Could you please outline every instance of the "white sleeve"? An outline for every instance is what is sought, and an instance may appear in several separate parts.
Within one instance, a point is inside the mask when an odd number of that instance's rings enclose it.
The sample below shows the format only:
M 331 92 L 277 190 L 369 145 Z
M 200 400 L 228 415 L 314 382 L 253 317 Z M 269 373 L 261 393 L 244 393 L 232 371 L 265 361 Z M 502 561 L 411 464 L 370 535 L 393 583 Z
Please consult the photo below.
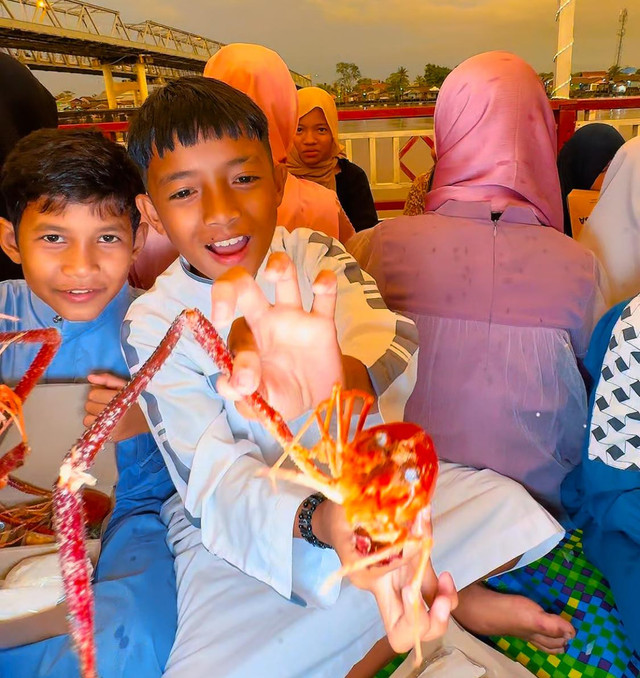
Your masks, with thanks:
M 338 292 L 335 318 L 339 343 L 343 354 L 351 356 L 361 361 L 366 367 L 378 398 L 378 407 L 383 420 L 389 422 L 402 420 L 406 404 L 416 383 L 418 351 L 418 331 L 413 321 L 387 308 L 373 278 L 361 268 L 355 260 L 338 241 L 318 232 L 313 232 L 308 237 L 309 246 L 304 261 L 305 275 L 312 282 L 321 270 L 332 270 L 336 274 L 338 282 Z
M 290 597 L 292 588 L 292 529 L 298 507 L 309 493 L 308 489 L 280 480 L 275 489 L 271 480 L 259 475 L 266 467 L 259 447 L 249 439 L 235 439 L 227 418 L 226 403 L 215 391 L 216 374 L 210 376 L 205 371 L 209 362 L 205 353 L 189 336 L 181 338 L 173 353 L 151 381 L 140 399 L 140 403 L 184 505 L 188 519 L 202 531 L 202 543 L 210 551 L 250 575 L 268 584 L 285 597 Z M 122 330 L 123 351 L 132 374 L 138 371 L 161 340 L 168 326 L 144 301 L 144 297 L 132 305 Z

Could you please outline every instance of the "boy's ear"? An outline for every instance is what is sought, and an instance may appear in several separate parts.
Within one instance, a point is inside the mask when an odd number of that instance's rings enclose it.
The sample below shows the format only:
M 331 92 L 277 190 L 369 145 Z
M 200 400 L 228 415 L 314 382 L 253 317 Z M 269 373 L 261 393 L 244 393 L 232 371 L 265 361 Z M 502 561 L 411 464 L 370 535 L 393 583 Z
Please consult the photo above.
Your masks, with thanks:
M 274 166 L 274 180 L 277 196 L 277 206 L 279 207 L 283 198 L 286 181 L 287 181 L 288 173 L 286 165 L 282 163 L 276 163 Z
M 148 194 L 138 194 L 136 197 L 136 205 L 142 217 L 141 222 L 145 222 L 161 235 L 166 235 L 164 228 L 150 197 Z
M 132 257 L 132 261 L 135 261 L 142 250 L 146 241 L 148 233 L 148 225 L 145 221 L 141 221 L 138 226 L 134 239 Z
M 5 253 L 14 263 L 19 264 L 21 263 L 21 259 L 16 238 L 15 231 L 11 222 L 4 218 L 0 218 L 0 246 Z

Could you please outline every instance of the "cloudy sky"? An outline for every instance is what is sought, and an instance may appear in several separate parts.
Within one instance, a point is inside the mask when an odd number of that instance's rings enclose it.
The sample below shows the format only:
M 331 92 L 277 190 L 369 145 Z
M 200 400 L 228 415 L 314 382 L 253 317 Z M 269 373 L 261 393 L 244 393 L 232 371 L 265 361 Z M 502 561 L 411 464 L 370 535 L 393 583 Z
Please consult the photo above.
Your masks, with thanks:
M 257 42 L 277 50 L 293 70 L 311 75 L 316 82 L 335 80 L 335 64 L 340 61 L 356 62 L 364 76 L 383 79 L 399 66 L 407 67 L 412 78 L 421 73 L 425 63 L 432 62 L 452 67 L 472 54 L 491 49 L 505 49 L 515 52 L 530 62 L 538 71 L 551 70 L 557 37 L 554 19 L 559 0 L 187 0 L 92 0 L 96 3 L 117 9 L 126 23 L 150 19 L 197 33 L 224 42 Z M 619 10 L 625 6 L 629 13 L 622 63 L 640 68 L 640 0 L 577 0 L 574 70 L 608 68 L 614 61 Z M 68 88 L 85 94 L 103 89 L 99 78 L 39 73 L 39 77 L 54 91 Z

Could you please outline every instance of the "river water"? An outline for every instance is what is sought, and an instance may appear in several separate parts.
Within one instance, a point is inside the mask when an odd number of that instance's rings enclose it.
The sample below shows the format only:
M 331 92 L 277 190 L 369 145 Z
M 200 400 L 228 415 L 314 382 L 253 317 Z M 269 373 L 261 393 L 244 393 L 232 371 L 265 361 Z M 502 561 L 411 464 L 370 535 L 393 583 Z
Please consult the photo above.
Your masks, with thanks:
M 341 121 L 339 125 L 340 133 L 345 135 L 356 132 L 371 132 L 401 130 L 420 130 L 431 131 L 433 127 L 433 118 L 428 116 L 423 118 L 384 119 L 352 121 Z M 640 109 L 616 109 L 595 111 L 591 112 L 591 120 L 609 120 L 640 119 Z M 579 120 L 584 119 L 584 115 L 579 113 Z

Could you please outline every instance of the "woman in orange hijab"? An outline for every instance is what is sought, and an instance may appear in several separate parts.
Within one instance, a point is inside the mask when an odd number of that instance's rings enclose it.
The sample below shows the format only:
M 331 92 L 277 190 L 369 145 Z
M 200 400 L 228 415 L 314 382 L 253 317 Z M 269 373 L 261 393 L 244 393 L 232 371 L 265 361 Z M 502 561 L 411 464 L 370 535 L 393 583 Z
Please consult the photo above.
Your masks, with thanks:
M 327 92 L 317 87 L 307 87 L 298 91 L 299 119 L 293 145 L 288 154 L 287 165 L 290 173 L 298 177 L 313 181 L 336 192 L 341 205 L 357 232 L 378 224 L 378 219 L 372 194 L 366 172 L 346 158 L 344 150 L 338 139 L 338 115 L 333 97 Z
M 269 139 L 274 163 L 286 163 L 287 155 L 293 144 L 298 122 L 298 102 L 295 84 L 285 63 L 277 53 L 262 46 L 249 44 L 232 44 L 224 47 L 208 60 L 203 76 L 221 80 L 248 95 L 264 111 L 269 123 Z M 323 186 L 288 174 L 283 199 L 278 211 L 278 223 L 291 231 L 300 226 L 320 231 L 345 242 L 356 232 L 341 207 L 336 194 Z

